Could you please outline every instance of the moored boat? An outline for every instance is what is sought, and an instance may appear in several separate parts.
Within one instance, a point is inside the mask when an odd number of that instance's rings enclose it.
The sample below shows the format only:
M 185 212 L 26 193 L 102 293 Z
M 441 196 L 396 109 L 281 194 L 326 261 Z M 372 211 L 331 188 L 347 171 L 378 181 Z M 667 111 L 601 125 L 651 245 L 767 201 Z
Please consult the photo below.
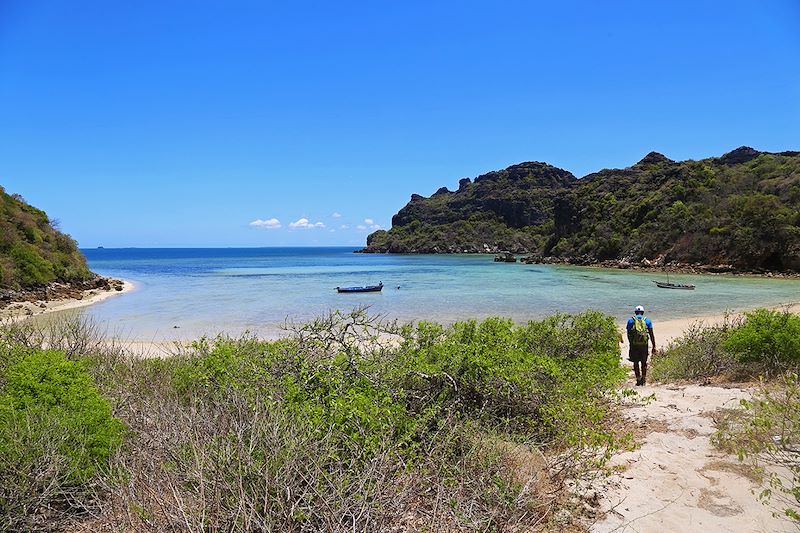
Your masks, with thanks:
M 695 285 L 691 284 L 678 284 L 667 282 L 661 282 L 653 280 L 654 283 L 660 288 L 674 289 L 693 290 L 695 289 Z
M 362 286 L 346 287 L 336 287 L 337 293 L 349 293 L 372 292 L 377 292 L 381 291 L 383 287 L 383 283 L 381 282 L 377 285 Z

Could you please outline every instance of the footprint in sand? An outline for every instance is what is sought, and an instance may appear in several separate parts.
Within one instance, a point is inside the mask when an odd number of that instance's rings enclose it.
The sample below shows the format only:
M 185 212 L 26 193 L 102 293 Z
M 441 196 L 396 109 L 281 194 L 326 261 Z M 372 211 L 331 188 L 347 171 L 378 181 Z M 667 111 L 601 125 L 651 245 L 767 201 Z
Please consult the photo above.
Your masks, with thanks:
M 716 516 L 721 517 L 734 516 L 743 513 L 743 509 L 723 493 L 715 490 L 711 490 L 703 488 L 700 492 L 700 496 L 698 500 L 698 506 L 708 511 Z

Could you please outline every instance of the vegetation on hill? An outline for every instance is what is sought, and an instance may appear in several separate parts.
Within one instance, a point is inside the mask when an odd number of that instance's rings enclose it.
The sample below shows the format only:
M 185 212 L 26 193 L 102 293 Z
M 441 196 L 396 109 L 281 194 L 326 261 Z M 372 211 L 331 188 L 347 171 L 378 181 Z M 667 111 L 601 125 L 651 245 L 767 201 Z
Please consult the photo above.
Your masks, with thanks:
M 463 179 L 455 193 L 442 188 L 429 199 L 416 195 L 393 219 L 390 231 L 379 230 L 368 237 L 365 252 L 428 253 L 483 252 L 505 250 L 578 263 L 594 263 L 606 260 L 637 262 L 645 259 L 666 262 L 732 265 L 736 269 L 800 270 L 800 152 L 764 153 L 743 146 L 721 157 L 692 161 L 676 162 L 652 152 L 631 168 L 605 170 L 577 179 L 569 173 L 542 163 L 524 163 L 471 180 Z
M 446 327 L 430 322 L 400 327 L 381 323 L 359 311 L 335 313 L 298 328 L 286 339 L 266 343 L 253 337 L 201 339 L 190 349 L 167 358 L 129 358 L 86 336 L 92 331 L 79 321 L 43 336 L 34 323 L 0 326 L 0 488 L 0 530 L 60 530 L 70 523 L 75 530 L 154 531 L 206 531 L 561 530 L 575 524 L 583 504 L 566 486 L 597 473 L 612 453 L 629 442 L 616 431 L 612 414 L 621 397 L 616 391 L 625 374 L 619 363 L 617 330 L 612 319 L 595 312 L 556 316 L 519 327 L 504 319 L 465 322 Z M 51 351 L 42 354 L 43 338 Z M 80 421 L 83 432 L 72 433 Z M 114 407 L 112 419 L 105 400 Z
M 61 282 L 68 283 L 88 280 L 96 277 L 88 268 L 85 258 L 78 249 L 74 240 L 57 229 L 57 223 L 50 219 L 45 212 L 29 205 L 18 195 L 10 195 L 0 186 L 0 289 L 24 289 L 44 286 L 53 282 Z

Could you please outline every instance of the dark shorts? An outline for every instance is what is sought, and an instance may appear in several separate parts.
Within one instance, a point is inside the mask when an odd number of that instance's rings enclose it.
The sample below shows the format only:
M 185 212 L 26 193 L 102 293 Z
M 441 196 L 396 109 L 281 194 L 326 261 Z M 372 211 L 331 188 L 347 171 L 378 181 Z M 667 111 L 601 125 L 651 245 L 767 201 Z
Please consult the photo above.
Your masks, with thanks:
M 633 362 L 641 362 L 646 363 L 648 359 L 649 350 L 648 349 L 648 345 L 640 346 L 639 345 L 635 346 L 631 345 L 629 352 L 629 360 Z

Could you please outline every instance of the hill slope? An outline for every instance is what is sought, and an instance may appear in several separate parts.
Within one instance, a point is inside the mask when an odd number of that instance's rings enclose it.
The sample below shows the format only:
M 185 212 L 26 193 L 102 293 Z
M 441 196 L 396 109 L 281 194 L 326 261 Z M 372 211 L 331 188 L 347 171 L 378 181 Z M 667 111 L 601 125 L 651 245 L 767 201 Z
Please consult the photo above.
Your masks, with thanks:
M 85 259 L 73 239 L 59 231 L 54 223 L 45 212 L 29 205 L 19 195 L 10 195 L 0 186 L 0 289 L 15 290 L 25 290 L 43 287 L 53 282 L 68 283 L 78 283 L 96 279 L 96 275 L 89 270 Z
M 559 261 L 588 264 L 606 260 L 639 261 L 646 259 L 681 263 L 728 264 L 738 269 L 800 270 L 800 152 L 766 153 L 743 147 L 719 157 L 693 161 L 675 162 L 654 151 L 630 168 L 603 170 L 578 179 L 568 172 L 543 163 L 524 163 L 478 177 L 473 181 L 462 179 L 456 192 L 442 188 L 429 198 L 413 195 L 411 201 L 392 218 L 392 230 L 375 232 L 368 237 L 365 252 L 423 253 L 511 251 L 555 258 Z

